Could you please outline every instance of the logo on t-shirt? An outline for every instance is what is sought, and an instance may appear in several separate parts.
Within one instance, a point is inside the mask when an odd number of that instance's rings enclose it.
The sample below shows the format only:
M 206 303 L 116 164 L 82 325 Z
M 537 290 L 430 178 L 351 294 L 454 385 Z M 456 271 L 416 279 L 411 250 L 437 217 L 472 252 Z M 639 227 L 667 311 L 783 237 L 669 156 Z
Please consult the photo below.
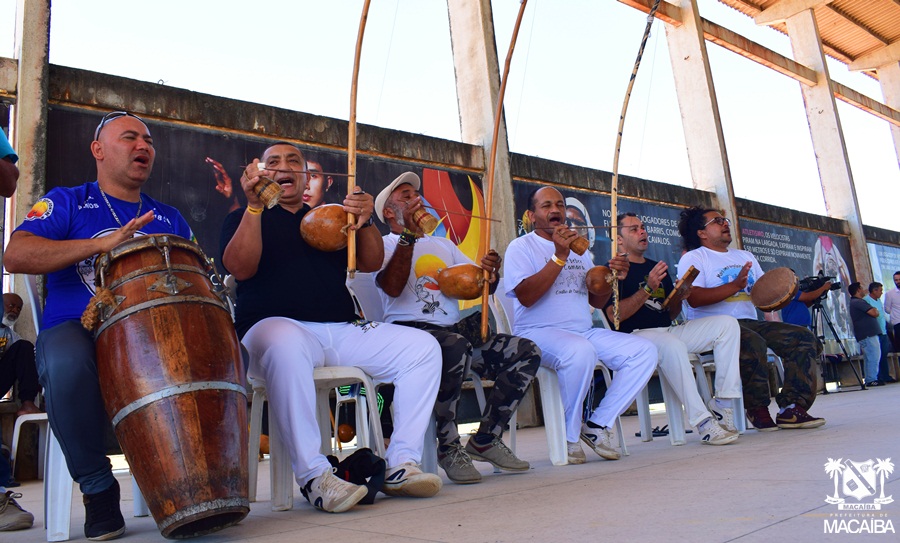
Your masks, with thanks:
M 51 215 L 54 206 L 53 201 L 47 198 L 42 198 L 37 202 L 35 203 L 25 218 L 26 221 L 41 220 L 47 219 Z

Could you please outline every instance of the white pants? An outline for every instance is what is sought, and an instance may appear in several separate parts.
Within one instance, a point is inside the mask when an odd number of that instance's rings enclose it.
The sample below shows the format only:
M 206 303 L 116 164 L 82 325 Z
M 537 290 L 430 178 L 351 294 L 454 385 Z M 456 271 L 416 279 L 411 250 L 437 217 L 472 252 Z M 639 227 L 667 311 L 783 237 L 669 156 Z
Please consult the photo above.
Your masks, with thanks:
M 715 384 L 716 396 L 720 398 L 740 398 L 742 393 L 739 363 L 740 335 L 740 326 L 735 318 L 728 316 L 713 316 L 693 320 L 681 325 L 662 328 L 635 330 L 633 334 L 647 339 L 655 345 L 659 352 L 659 369 L 662 375 L 670 384 L 684 406 L 690 424 L 695 427 L 706 418 L 710 417 L 710 413 L 699 394 L 689 358 L 689 353 L 700 353 L 712 350 L 716 362 Z
M 332 467 L 320 452 L 321 440 L 316 418 L 316 394 L 312 369 L 323 366 L 356 366 L 369 374 L 376 383 L 393 383 L 395 387 L 394 404 L 394 431 L 385 458 L 388 468 L 410 461 L 417 463 L 421 461 L 425 433 L 436 398 L 441 370 L 441 353 L 437 341 L 428 333 L 406 327 L 382 323 L 368 323 L 363 326 L 350 323 L 323 323 L 303 322 L 281 317 L 271 317 L 258 322 L 247 332 L 242 341 L 250 353 L 249 376 L 265 379 L 273 420 L 288 446 L 295 476 L 300 486 Z
M 630 404 L 646 384 L 656 368 L 658 356 L 656 347 L 650 341 L 631 335 L 600 328 L 593 328 L 578 333 L 551 328 L 521 330 L 517 335 L 533 340 L 542 350 L 541 364 L 558 372 L 561 398 L 565 409 L 567 442 L 577 442 L 580 436 L 582 421 L 582 405 L 593 378 L 594 370 L 599 359 L 616 374 L 602 401 L 589 419 L 596 424 L 607 427 L 613 426 L 617 418 Z

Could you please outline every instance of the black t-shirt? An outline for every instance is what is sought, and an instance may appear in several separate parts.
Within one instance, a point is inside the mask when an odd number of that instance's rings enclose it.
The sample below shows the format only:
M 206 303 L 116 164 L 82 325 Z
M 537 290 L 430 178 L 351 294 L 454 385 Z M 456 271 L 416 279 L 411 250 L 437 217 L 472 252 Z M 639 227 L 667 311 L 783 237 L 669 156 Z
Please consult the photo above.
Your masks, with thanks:
M 237 282 L 236 329 L 240 338 L 256 323 L 265 318 L 276 316 L 311 322 L 350 322 L 357 319 L 354 304 L 346 287 L 347 251 L 323 252 L 308 246 L 300 234 L 301 219 L 311 209 L 305 206 L 295 214 L 279 206 L 263 211 L 261 218 L 263 248 L 257 272 L 252 278 Z M 221 238 L 221 252 L 223 253 L 240 224 L 245 209 L 239 209 L 229 214 L 224 221 Z
M 870 337 L 880 335 L 881 329 L 877 317 L 873 317 L 867 313 L 873 308 L 867 301 L 861 298 L 852 297 L 850 300 L 849 311 L 854 329 L 854 335 L 857 340 L 862 340 Z
M 627 333 L 640 329 L 667 327 L 671 325 L 671 321 L 668 310 L 660 311 L 651 309 L 661 307 L 667 296 L 675 287 L 668 273 L 663 279 L 660 285 L 640 309 L 628 319 L 620 321 L 620 331 Z M 618 282 L 620 299 L 624 299 L 633 295 L 641 288 L 640 283 L 646 281 L 649 273 L 658 262 L 647 259 L 644 263 L 631 263 L 626 278 Z M 614 298 L 610 297 L 606 307 L 611 306 Z

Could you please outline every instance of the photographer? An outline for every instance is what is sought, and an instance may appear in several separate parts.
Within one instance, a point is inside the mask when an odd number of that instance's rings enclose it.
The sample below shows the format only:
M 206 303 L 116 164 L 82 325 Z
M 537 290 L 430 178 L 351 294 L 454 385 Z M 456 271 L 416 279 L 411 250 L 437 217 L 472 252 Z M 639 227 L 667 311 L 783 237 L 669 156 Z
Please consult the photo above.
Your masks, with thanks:
M 833 287 L 830 277 L 822 276 L 808 277 L 800 281 L 800 288 L 789 305 L 781 310 L 781 316 L 783 322 L 809 328 L 811 324 L 811 320 L 810 307 Z M 838 284 L 837 288 L 840 288 L 840 284 Z

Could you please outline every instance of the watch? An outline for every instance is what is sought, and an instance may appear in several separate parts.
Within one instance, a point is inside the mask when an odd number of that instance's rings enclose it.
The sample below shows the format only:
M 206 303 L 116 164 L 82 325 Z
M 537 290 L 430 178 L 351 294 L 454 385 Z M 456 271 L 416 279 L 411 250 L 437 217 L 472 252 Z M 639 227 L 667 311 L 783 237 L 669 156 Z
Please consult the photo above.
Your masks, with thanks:
M 640 288 L 649 295 L 652 295 L 653 291 L 649 286 L 646 281 L 642 281 L 639 285 L 639 289 Z

